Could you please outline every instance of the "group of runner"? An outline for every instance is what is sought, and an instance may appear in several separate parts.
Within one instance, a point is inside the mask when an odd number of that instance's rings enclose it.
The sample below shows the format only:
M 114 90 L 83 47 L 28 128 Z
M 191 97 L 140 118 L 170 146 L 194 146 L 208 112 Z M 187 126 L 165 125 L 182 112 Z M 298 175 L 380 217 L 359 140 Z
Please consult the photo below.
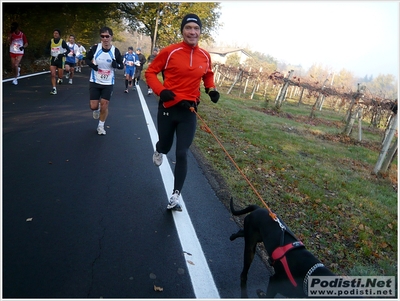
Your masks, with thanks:
M 155 146 L 155 150 L 153 154 L 153 162 L 157 167 L 162 164 L 164 155 L 170 151 L 176 134 L 176 163 L 174 173 L 174 185 L 172 195 L 168 202 L 167 209 L 182 211 L 179 198 L 187 174 L 187 153 L 195 135 L 197 120 L 196 112 L 200 99 L 200 85 L 202 81 L 204 87 L 212 102 L 217 103 L 220 96 L 215 86 L 210 53 L 198 46 L 202 28 L 202 22 L 196 14 L 188 14 L 182 20 L 181 26 L 182 42 L 171 44 L 158 53 L 156 48 L 148 58 L 150 64 L 145 73 L 145 78 L 148 85 L 148 93 L 154 93 L 159 96 L 157 119 L 159 139 Z M 89 88 L 89 104 L 94 119 L 98 119 L 97 135 L 106 135 L 105 124 L 108 114 L 108 109 L 115 81 L 115 69 L 121 70 L 125 68 L 125 92 L 128 93 L 128 87 L 137 84 L 146 59 L 139 48 L 133 54 L 133 47 L 129 47 L 124 56 L 112 43 L 113 33 L 111 28 L 104 26 L 99 30 L 100 42 L 90 47 L 84 62 L 90 67 Z M 72 84 L 73 70 L 77 61 L 77 56 L 82 53 L 75 43 L 75 37 L 70 34 L 68 43 L 61 38 L 61 33 L 59 29 L 55 29 L 46 49 L 51 58 L 50 69 L 53 88 L 50 94 L 57 94 L 56 83 L 56 73 L 58 69 L 58 81 L 62 80 L 65 57 L 66 71 L 69 75 L 69 83 Z M 24 49 L 28 44 L 25 36 L 21 35 L 17 37 L 10 36 L 10 52 L 12 59 L 17 53 L 22 59 Z M 19 35 L 18 24 L 13 23 L 14 35 Z M 158 77 L 161 72 L 163 80 Z
M 74 72 L 81 72 L 86 55 L 86 48 L 80 43 L 75 41 L 75 36 L 70 34 L 67 42 L 61 38 L 61 32 L 58 28 L 53 31 L 53 38 L 46 44 L 46 54 L 50 56 L 50 68 L 52 89 L 49 94 L 57 95 L 57 89 L 56 84 L 62 84 L 65 70 L 65 76 L 69 84 L 73 83 Z M 136 91 L 136 86 L 140 80 L 143 67 L 146 62 L 150 64 L 159 51 L 156 47 L 146 60 L 139 47 L 136 49 L 136 53 L 133 52 L 133 47 L 129 47 L 123 58 L 125 83 L 125 93 L 129 92 L 129 87 Z M 27 37 L 19 28 L 19 24 L 13 21 L 8 39 L 10 46 L 10 54 L 13 76 L 14 74 L 13 84 L 17 86 L 20 73 L 20 65 L 25 49 L 28 45 Z M 152 89 L 148 86 L 148 95 L 153 94 Z
M 84 46 L 75 42 L 75 36 L 70 34 L 67 42 L 61 38 L 61 32 L 58 28 L 53 31 L 53 37 L 47 44 L 45 50 L 47 55 L 51 56 L 50 64 L 50 68 L 52 88 L 50 94 L 55 95 L 57 94 L 56 84 L 62 84 L 63 82 L 64 68 L 66 73 L 66 78 L 69 84 L 72 84 L 75 70 L 80 73 L 83 65 L 83 61 L 86 55 L 86 50 Z

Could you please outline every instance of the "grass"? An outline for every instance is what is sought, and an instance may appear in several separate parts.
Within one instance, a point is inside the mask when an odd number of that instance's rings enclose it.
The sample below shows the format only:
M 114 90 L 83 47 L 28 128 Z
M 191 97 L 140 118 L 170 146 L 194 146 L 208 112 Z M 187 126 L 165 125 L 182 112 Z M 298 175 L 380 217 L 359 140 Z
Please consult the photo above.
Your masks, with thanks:
M 314 254 L 326 265 L 336 273 L 342 275 L 397 275 L 397 174 L 397 158 L 393 163 L 389 172 L 382 176 L 376 176 L 371 174 L 379 154 L 383 130 L 373 129 L 364 123 L 363 141 L 357 142 L 357 125 L 354 126 L 353 136 L 345 137 L 341 135 L 345 111 L 340 113 L 327 109 L 317 112 L 317 118 L 310 120 L 311 104 L 297 105 L 297 101 L 287 101 L 278 113 L 273 107 L 273 102 L 267 103 L 262 100 L 240 99 L 223 93 L 217 105 L 210 102 L 205 94 L 199 108 L 199 114 L 270 208 L 280 216 Z M 194 146 L 226 187 L 222 191 L 225 204 L 233 196 L 237 207 L 253 203 L 263 206 L 262 202 L 228 157 L 212 135 L 203 129 L 203 122 L 199 120 Z

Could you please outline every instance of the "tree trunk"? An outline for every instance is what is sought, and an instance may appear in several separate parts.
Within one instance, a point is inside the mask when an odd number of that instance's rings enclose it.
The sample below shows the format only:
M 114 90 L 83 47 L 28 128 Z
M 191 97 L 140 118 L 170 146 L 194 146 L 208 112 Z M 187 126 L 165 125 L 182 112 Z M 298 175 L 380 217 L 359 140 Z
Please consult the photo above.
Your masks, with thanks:
M 158 8 L 156 12 L 157 16 L 156 17 L 154 34 L 153 38 L 150 52 L 152 53 L 152 50 L 155 48 L 157 39 L 158 26 L 159 20 L 160 8 Z

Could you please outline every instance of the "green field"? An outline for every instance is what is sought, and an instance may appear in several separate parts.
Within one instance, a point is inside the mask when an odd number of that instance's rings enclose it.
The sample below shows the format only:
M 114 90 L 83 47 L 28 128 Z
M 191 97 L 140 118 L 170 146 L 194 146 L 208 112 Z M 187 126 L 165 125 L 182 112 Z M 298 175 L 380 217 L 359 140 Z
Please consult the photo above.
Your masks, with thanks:
M 273 101 L 241 99 L 223 93 L 217 105 L 210 102 L 207 95 L 203 95 L 199 110 L 198 128 L 193 147 L 218 183 L 214 186 L 225 205 L 233 196 L 236 208 L 252 204 L 263 206 L 262 200 L 285 221 L 292 230 L 321 261 L 336 273 L 342 275 L 397 275 L 397 158 L 392 164 L 387 174 L 378 176 L 371 174 L 378 158 L 384 129 L 371 128 L 367 123 L 363 123 L 363 141 L 357 142 L 357 125 L 349 138 L 341 135 L 345 125 L 343 122 L 345 111 L 339 113 L 325 108 L 317 113 L 317 118 L 310 120 L 311 104 L 297 105 L 297 101 L 286 101 L 279 112 L 274 110 Z M 241 174 L 223 150 L 224 147 L 246 177 Z M 212 130 L 211 134 L 204 129 L 204 123 Z M 253 184 L 254 189 L 250 186 L 245 177 Z

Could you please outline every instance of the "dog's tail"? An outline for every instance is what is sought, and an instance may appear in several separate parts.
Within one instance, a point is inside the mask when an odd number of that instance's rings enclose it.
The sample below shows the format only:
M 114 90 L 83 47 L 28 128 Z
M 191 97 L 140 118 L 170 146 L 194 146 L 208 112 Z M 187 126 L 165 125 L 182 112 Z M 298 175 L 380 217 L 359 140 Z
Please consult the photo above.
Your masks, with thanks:
M 233 204 L 233 197 L 231 197 L 230 204 L 230 209 L 232 214 L 236 216 L 241 215 L 252 212 L 253 211 L 259 208 L 259 206 L 255 205 L 251 205 L 241 210 L 235 210 Z

